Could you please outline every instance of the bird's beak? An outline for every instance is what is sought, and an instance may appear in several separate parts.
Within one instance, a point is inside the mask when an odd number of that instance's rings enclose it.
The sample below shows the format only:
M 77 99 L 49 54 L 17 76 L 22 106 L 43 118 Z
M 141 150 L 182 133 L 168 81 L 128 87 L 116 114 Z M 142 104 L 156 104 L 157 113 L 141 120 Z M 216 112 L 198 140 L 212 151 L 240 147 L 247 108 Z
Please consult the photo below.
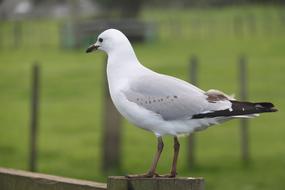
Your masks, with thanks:
M 90 45 L 86 50 L 86 53 L 91 53 L 89 52 L 96 51 L 100 46 L 99 45 L 95 43 L 95 44 Z

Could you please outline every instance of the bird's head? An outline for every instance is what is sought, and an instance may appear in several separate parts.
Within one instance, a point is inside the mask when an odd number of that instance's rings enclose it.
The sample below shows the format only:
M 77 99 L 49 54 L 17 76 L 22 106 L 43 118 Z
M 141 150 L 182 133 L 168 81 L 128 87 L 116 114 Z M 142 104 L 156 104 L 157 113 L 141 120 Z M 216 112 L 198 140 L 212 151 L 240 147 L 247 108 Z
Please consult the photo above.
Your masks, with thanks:
M 101 33 L 98 37 L 96 43 L 95 43 L 91 45 L 86 49 L 86 53 L 88 53 L 92 52 L 96 50 L 101 50 L 107 53 L 107 54 L 111 53 L 114 49 L 118 49 L 124 47 L 122 46 L 128 45 L 130 44 L 128 39 L 127 38 L 121 31 L 114 29 L 108 29 Z

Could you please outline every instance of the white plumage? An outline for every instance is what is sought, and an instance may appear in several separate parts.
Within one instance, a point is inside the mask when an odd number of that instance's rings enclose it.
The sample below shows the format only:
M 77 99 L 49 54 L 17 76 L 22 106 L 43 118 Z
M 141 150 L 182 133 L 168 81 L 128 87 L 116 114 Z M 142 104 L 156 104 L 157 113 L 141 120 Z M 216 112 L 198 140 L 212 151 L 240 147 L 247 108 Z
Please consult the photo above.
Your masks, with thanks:
M 108 55 L 107 73 L 110 93 L 113 101 L 116 107 L 122 115 L 137 126 L 153 132 L 158 136 L 188 134 L 197 130 L 203 129 L 212 124 L 216 124 L 225 119 L 219 117 L 215 118 L 197 119 L 191 119 L 193 115 L 201 113 L 206 113 L 211 111 L 222 110 L 231 108 L 231 102 L 226 99 L 212 103 L 207 102 L 207 96 L 204 91 L 182 80 L 169 76 L 157 73 L 143 66 L 138 60 L 131 45 L 125 35 L 119 31 L 114 29 L 109 29 L 98 36 L 104 40 L 98 49 L 105 51 Z M 219 91 L 214 92 L 219 94 Z

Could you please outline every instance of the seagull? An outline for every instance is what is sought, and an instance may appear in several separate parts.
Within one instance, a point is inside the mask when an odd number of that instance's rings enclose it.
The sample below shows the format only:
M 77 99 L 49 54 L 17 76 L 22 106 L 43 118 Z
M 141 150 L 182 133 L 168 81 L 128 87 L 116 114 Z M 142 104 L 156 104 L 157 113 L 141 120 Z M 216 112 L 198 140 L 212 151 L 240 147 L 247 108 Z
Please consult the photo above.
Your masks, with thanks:
M 141 174 L 129 175 L 126 177 L 142 178 L 149 178 L 162 176 L 156 173 L 156 168 L 164 146 L 162 137 L 166 135 L 174 136 L 174 153 L 171 171 L 162 177 L 176 177 L 177 174 L 176 169 L 180 145 L 178 139 L 179 136 L 190 134 L 194 132 L 206 129 L 210 126 L 217 124 L 236 118 L 250 118 L 255 117 L 264 112 L 276 112 L 277 110 L 272 103 L 266 102 L 259 102 L 255 103 L 236 100 L 232 97 L 218 90 L 212 90 L 204 91 L 189 83 L 174 77 L 155 72 L 145 67 L 140 63 L 128 38 L 120 31 L 116 29 L 109 29 L 102 32 L 98 37 L 96 42 L 87 48 L 86 53 L 94 52 L 96 50 L 102 50 L 108 55 L 107 66 L 107 77 L 111 98 L 117 110 L 129 121 L 138 127 L 154 133 L 157 138 L 157 150 L 150 168 L 147 173 Z

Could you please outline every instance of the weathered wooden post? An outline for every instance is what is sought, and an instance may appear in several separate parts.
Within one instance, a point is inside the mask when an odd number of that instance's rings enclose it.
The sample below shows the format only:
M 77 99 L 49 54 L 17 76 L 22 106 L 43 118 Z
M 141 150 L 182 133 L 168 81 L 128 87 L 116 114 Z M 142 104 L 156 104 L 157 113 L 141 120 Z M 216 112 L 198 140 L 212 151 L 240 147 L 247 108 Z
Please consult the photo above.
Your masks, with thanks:
M 188 140 L 188 144 L 187 161 L 189 169 L 192 169 L 194 167 L 195 161 L 195 137 L 194 133 L 193 133 L 189 135 Z M 198 64 L 198 60 L 196 56 L 194 55 L 193 55 L 190 60 L 190 68 L 190 81 L 193 85 L 197 85 L 197 76 Z
M 240 119 L 241 138 L 241 154 L 242 160 L 244 164 L 248 164 L 250 158 L 249 153 L 249 137 L 248 130 L 249 122 L 248 120 L 243 118 L 244 119 Z M 248 92 L 247 91 L 247 63 L 246 59 L 244 55 L 241 55 L 239 59 L 240 77 L 239 75 L 240 87 L 240 98 L 242 101 L 246 101 Z
M 116 169 L 120 168 L 120 164 L 121 138 L 121 117 L 120 115 L 114 106 L 110 96 L 105 67 L 106 69 L 106 58 L 103 66 L 105 75 L 104 76 L 104 109 L 103 113 L 104 113 L 103 119 L 104 117 L 103 123 L 104 121 L 103 128 L 103 145 L 102 147 L 103 154 L 102 162 L 103 160 L 102 170 L 105 171 Z
M 37 62 L 35 62 L 32 68 L 32 76 L 31 95 L 31 109 L 30 128 L 30 134 L 29 153 L 29 170 L 32 171 L 36 171 L 37 169 L 37 136 L 38 126 L 39 98 L 39 94 L 40 74 L 40 70 L 39 66 Z
M 139 179 L 122 177 L 118 176 L 112 176 L 108 178 L 107 187 L 108 190 L 204 190 L 204 179 L 202 178 L 180 177 L 172 178 L 141 178 Z

